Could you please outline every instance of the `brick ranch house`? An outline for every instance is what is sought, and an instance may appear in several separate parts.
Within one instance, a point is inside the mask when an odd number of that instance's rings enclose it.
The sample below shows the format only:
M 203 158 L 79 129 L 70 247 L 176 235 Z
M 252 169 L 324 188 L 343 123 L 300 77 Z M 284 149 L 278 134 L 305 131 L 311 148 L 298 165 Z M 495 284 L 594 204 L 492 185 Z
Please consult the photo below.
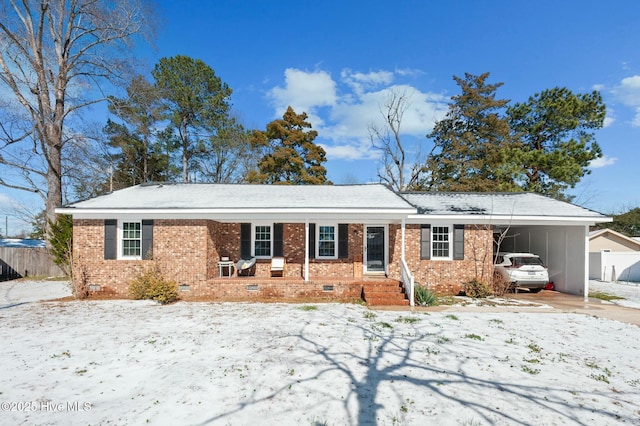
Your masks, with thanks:
M 177 281 L 182 300 L 308 300 L 317 299 L 340 300 L 363 298 L 370 304 L 413 304 L 413 284 L 417 283 L 443 294 L 457 294 L 467 280 L 475 277 L 491 280 L 495 233 L 506 234 L 503 244 L 511 251 L 537 251 L 552 268 L 562 269 L 554 280 L 561 290 L 581 294 L 588 294 L 588 225 L 611 220 L 599 213 L 534 194 L 408 193 L 399 194 L 381 184 L 320 186 L 156 183 L 139 185 L 59 208 L 55 212 L 73 216 L 73 259 L 76 279 L 82 278 L 95 296 L 127 297 L 129 281 L 153 261 L 169 279 Z M 254 265 L 241 277 L 235 266 L 240 259 L 255 259 Z M 554 248 L 559 235 L 564 239 L 559 250 L 565 252 L 558 264 Z M 284 258 L 284 266 L 275 278 L 273 258 Z

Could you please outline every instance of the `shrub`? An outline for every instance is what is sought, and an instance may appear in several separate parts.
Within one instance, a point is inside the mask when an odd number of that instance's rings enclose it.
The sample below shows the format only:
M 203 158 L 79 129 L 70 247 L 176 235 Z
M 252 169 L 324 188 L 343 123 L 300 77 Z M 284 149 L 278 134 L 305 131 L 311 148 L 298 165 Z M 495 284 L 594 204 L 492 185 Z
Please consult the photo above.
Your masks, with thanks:
M 178 300 L 178 286 L 176 282 L 171 280 L 166 279 L 157 267 L 150 267 L 142 272 L 129 283 L 129 293 L 131 297 L 137 300 L 144 299 L 149 299 L 154 300 L 162 304 L 167 304 Z
M 493 294 L 499 297 L 503 296 L 513 287 L 510 281 L 500 273 L 495 273 L 493 279 L 492 288 L 493 286 Z
M 438 299 L 437 295 L 430 290 L 425 286 L 415 285 L 415 303 L 421 306 L 432 306 L 438 304 Z
M 487 283 L 482 280 L 478 278 L 473 278 L 465 284 L 464 289 L 466 296 L 473 298 L 485 298 L 493 294 L 491 287 Z
M 50 249 L 53 261 L 67 276 L 71 276 L 72 272 L 72 249 L 73 221 L 71 215 L 57 215 L 55 221 L 49 221 L 49 241 Z
M 71 278 L 70 276 L 69 286 L 75 299 L 85 299 L 89 296 L 89 292 L 88 275 L 86 267 L 82 262 L 78 261 L 75 267 L 72 271 Z

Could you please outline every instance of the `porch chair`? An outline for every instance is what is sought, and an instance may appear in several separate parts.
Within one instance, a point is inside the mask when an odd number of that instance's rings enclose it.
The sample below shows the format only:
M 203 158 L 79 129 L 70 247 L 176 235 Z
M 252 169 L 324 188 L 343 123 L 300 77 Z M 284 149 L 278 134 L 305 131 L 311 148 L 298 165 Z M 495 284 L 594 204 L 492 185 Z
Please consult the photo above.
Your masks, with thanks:
M 252 275 L 255 269 L 254 267 L 256 262 L 256 258 L 255 257 L 248 259 L 241 259 L 237 262 L 236 266 L 237 276 L 247 276 Z
M 273 276 L 277 276 L 284 277 L 285 259 L 284 257 L 273 257 L 271 263 L 271 275 Z

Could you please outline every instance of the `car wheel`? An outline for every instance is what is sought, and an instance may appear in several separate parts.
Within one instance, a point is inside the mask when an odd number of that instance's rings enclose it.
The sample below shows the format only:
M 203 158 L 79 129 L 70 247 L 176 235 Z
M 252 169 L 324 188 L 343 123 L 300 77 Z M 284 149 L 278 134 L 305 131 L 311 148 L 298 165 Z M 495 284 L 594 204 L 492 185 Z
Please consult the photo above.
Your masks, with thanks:
M 530 293 L 538 293 L 543 289 L 541 288 L 531 288 L 529 289 Z

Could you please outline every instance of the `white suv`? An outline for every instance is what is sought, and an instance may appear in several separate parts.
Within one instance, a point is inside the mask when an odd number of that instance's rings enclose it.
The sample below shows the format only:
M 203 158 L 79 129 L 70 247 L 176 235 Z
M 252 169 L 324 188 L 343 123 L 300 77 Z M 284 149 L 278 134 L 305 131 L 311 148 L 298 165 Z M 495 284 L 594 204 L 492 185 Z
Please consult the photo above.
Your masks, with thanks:
M 539 256 L 528 253 L 499 253 L 496 258 L 494 269 L 496 275 L 502 277 L 509 282 L 515 288 L 527 288 L 532 292 L 538 292 L 544 288 L 549 282 L 549 277 L 547 268 L 543 263 Z

